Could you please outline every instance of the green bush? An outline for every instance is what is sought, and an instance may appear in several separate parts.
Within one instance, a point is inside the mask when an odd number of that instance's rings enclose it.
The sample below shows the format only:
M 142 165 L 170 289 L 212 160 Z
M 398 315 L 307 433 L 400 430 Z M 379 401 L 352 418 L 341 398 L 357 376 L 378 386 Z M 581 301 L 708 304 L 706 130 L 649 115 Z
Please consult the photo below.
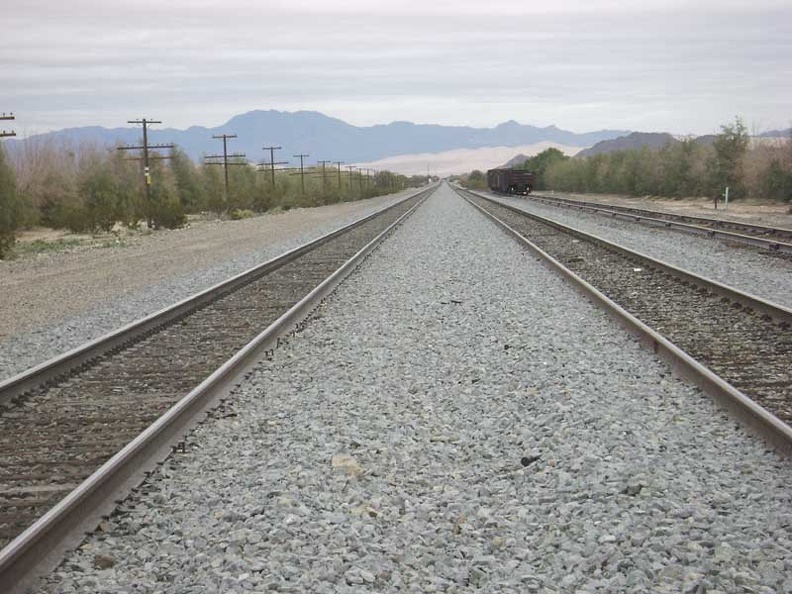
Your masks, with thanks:
M 170 169 L 173 176 L 178 197 L 185 211 L 191 213 L 197 213 L 206 209 L 208 200 L 206 187 L 203 183 L 201 172 L 181 149 L 175 147 L 170 154 Z
M 79 192 L 82 199 L 82 205 L 74 210 L 70 228 L 74 231 L 109 232 L 120 218 L 120 210 L 117 203 L 119 192 L 113 175 L 105 163 L 97 162 L 85 171 L 79 183 Z
M 571 158 L 556 148 L 549 148 L 528 159 L 516 168 L 531 171 L 535 177 L 535 182 L 534 189 L 539 190 L 545 190 L 549 188 L 546 178 L 546 172 L 553 164 L 563 162 Z
M 771 199 L 787 202 L 792 202 L 792 168 L 785 168 L 780 160 L 774 159 L 766 168 L 762 173 L 759 181 L 761 189 L 762 195 Z
M 383 172 L 368 177 L 344 172 L 339 178 L 337 169 L 327 168 L 323 174 L 319 167 L 306 167 L 305 188 L 303 192 L 301 180 L 290 172 L 277 172 L 274 187 L 268 171 L 260 173 L 246 163 L 236 162 L 230 167 L 228 193 L 225 188 L 223 168 L 204 164 L 197 167 L 181 149 L 173 149 L 168 160 L 152 160 L 148 199 L 140 161 L 129 159 L 129 153 L 90 146 L 75 147 L 31 140 L 22 149 L 20 159 L 15 163 L 18 183 L 16 194 L 1 193 L 2 217 L 0 223 L 4 244 L 11 242 L 7 228 L 37 223 L 82 233 L 109 231 L 117 222 L 136 229 L 145 220 L 153 227 L 176 228 L 186 223 L 186 215 L 207 211 L 229 215 L 233 218 L 270 210 L 322 205 L 376 196 L 406 186 L 407 178 Z M 14 202 L 15 209 L 6 206 L 9 201 Z
M 479 170 L 474 170 L 460 180 L 461 185 L 469 189 L 475 189 L 482 190 L 488 188 L 486 174 Z
M 673 197 L 694 196 L 707 196 L 723 192 L 728 185 L 731 199 L 749 196 L 792 202 L 792 138 L 775 145 L 760 142 L 751 148 L 746 128 L 738 117 L 733 124 L 724 126 L 711 146 L 690 139 L 668 144 L 658 151 L 645 148 L 615 152 L 548 163 L 544 176 L 548 187 L 562 191 L 585 192 L 609 192 L 637 196 L 649 195 Z
M 15 242 L 15 236 L 19 221 L 19 202 L 17 197 L 14 171 L 7 162 L 2 146 L 0 146 L 0 259 L 5 258 L 12 248 Z
M 256 213 L 251 210 L 235 209 L 229 212 L 229 220 L 241 220 L 255 217 Z
M 155 228 L 159 227 L 173 229 L 184 226 L 187 220 L 185 212 L 174 183 L 166 176 L 159 171 L 150 188 L 150 196 L 151 202 L 148 206 L 149 216 Z
M 730 196 L 734 198 L 744 197 L 749 192 L 744 182 L 744 160 L 749 147 L 750 139 L 745 126 L 740 118 L 735 118 L 735 122 L 731 125 L 721 126 L 721 133 L 716 138 L 713 144 L 713 151 L 708 165 L 710 176 L 709 193 L 720 192 L 725 187 L 730 187 Z

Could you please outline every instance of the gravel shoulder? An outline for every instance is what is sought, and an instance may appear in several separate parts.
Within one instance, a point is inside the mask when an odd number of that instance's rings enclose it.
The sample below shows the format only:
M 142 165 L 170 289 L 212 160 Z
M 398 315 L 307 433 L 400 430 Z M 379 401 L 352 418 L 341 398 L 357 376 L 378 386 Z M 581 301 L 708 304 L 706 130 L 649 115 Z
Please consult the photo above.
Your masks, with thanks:
M 620 205 L 670 213 L 726 220 L 787 229 L 792 229 L 792 205 L 779 203 L 766 203 L 749 200 L 732 200 L 727 207 L 721 202 L 716 210 L 711 199 L 699 198 L 670 199 L 666 198 L 633 197 L 607 194 L 586 194 L 538 192 L 592 202 Z
M 444 186 L 327 301 L 304 330 L 259 365 L 229 403 L 190 437 L 186 453 L 174 456 L 47 580 L 46 589 L 60 593 L 255 591 L 322 592 L 779 592 L 792 590 L 792 468 L 741 431 L 697 389 L 681 381 L 635 341 Z
M 368 200 L 306 209 L 298 209 L 236 221 L 203 221 L 187 228 L 137 236 L 116 245 L 41 254 L 0 262 L 0 380 L 5 378 L 202 290 L 220 281 L 388 205 L 408 194 L 402 193 Z

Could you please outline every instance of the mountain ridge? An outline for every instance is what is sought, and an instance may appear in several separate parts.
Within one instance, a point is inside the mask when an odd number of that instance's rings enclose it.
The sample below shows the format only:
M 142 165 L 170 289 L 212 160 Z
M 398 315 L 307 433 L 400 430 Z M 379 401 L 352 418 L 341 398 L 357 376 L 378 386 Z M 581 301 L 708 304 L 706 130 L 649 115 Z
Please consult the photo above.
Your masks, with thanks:
M 679 142 L 674 136 L 668 133 L 657 133 L 631 132 L 633 133 L 613 139 L 608 139 L 601 141 L 590 147 L 578 153 L 576 157 L 586 157 L 618 151 L 629 150 L 633 150 L 646 147 L 652 150 L 657 150 L 661 149 L 671 142 L 671 144 Z
M 629 133 L 624 130 L 602 130 L 580 133 L 563 130 L 553 125 L 542 128 L 509 120 L 491 128 L 478 128 L 467 126 L 446 126 L 435 124 L 418 124 L 402 121 L 359 127 L 316 111 L 285 112 L 274 110 L 254 110 L 232 116 L 226 123 L 216 127 L 194 126 L 184 129 L 150 127 L 148 133 L 150 144 L 176 144 L 194 160 L 199 161 L 203 155 L 217 153 L 220 143 L 211 136 L 221 134 L 236 134 L 237 138 L 228 141 L 229 152 L 244 153 L 250 162 L 268 161 L 269 153 L 263 150 L 264 146 L 283 146 L 275 155 L 277 161 L 292 160 L 297 153 L 310 153 L 309 163 L 330 158 L 347 163 L 370 161 L 396 156 L 420 153 L 438 153 L 450 150 L 505 146 L 520 146 L 546 141 L 575 146 L 588 146 Z M 140 144 L 142 133 L 140 127 L 112 128 L 89 126 L 65 129 L 37 135 L 24 139 L 12 139 L 5 144 L 7 151 L 17 150 L 27 142 L 38 143 L 56 142 L 76 145 L 87 143 L 102 148 L 111 148 L 120 144 Z

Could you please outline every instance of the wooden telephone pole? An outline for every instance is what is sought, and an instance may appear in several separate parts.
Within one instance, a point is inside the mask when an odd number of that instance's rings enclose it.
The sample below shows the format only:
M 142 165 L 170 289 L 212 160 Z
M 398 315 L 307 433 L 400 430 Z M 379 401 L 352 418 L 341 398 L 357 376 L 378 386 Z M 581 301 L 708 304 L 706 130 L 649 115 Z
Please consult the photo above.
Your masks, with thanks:
M 9 137 L 16 136 L 16 132 L 12 130 L 8 131 L 4 130 L 0 130 L 0 138 L 5 137 Z M 3 112 L 0 116 L 0 120 L 15 120 L 15 117 L 13 113 L 7 114 Z
M 337 166 L 337 175 L 339 191 L 341 188 L 341 165 L 345 163 L 341 161 L 332 162 Z
M 263 150 L 270 150 L 270 157 L 269 166 L 271 174 L 271 184 L 274 189 L 275 183 L 275 165 L 286 165 L 289 163 L 285 161 L 274 162 L 274 151 L 282 149 L 282 147 L 278 146 L 269 146 L 267 147 L 263 147 Z M 264 167 L 267 163 L 260 163 L 259 166 Z M 264 169 L 259 169 L 262 171 Z
M 245 158 L 247 155 L 239 153 L 228 154 L 227 143 L 228 139 L 238 138 L 236 134 L 228 135 L 228 134 L 212 135 L 212 139 L 222 139 L 223 143 L 223 155 L 211 155 L 205 156 L 205 164 L 210 165 L 222 165 L 224 169 L 225 193 L 226 199 L 228 196 L 229 182 L 228 169 L 229 165 L 246 165 L 246 163 L 229 163 L 229 158 Z M 222 159 L 222 161 L 218 161 L 218 159 Z
M 309 154 L 300 154 L 298 155 L 292 155 L 296 158 L 300 158 L 300 173 L 301 179 L 302 197 L 305 193 L 304 172 L 304 159 L 310 156 Z
M 143 134 L 142 146 L 122 146 L 117 149 L 121 151 L 130 150 L 142 150 L 142 157 L 133 157 L 132 160 L 142 160 L 144 177 L 145 207 L 148 227 L 153 229 L 154 225 L 153 215 L 151 205 L 151 195 L 150 191 L 151 181 L 150 160 L 161 160 L 168 159 L 171 157 L 157 154 L 150 154 L 151 150 L 171 149 L 175 148 L 173 144 L 160 144 L 150 145 L 148 142 L 148 126 L 151 124 L 161 124 L 161 121 L 143 118 L 139 120 L 133 120 L 126 122 L 132 124 L 142 124 Z
M 322 165 L 322 181 L 323 193 L 326 193 L 327 186 L 327 182 L 326 165 L 333 162 L 329 160 L 321 160 L 317 163 Z

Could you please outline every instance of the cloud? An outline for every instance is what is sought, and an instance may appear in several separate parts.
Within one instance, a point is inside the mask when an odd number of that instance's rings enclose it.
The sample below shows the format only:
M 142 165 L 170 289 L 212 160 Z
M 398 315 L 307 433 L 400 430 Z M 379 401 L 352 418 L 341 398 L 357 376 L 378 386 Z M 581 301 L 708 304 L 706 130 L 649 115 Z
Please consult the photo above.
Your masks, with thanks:
M 792 9 L 786 3 L 769 0 L 754 2 L 702 0 L 693 5 L 685 1 L 651 0 L 633 5 L 607 0 L 558 0 L 552 3 L 508 1 L 366 2 L 355 0 L 338 5 L 305 0 L 273 1 L 233 0 L 225 2 L 190 0 L 121 2 L 29 0 L 9 8 L 0 43 L 0 111 L 14 110 L 29 129 L 46 129 L 88 124 L 119 125 L 145 111 L 175 127 L 218 123 L 248 109 L 315 109 L 360 125 L 399 120 L 489 126 L 508 119 L 580 130 L 608 127 L 709 133 L 738 114 L 773 128 L 789 125 L 788 97 L 792 95 Z

